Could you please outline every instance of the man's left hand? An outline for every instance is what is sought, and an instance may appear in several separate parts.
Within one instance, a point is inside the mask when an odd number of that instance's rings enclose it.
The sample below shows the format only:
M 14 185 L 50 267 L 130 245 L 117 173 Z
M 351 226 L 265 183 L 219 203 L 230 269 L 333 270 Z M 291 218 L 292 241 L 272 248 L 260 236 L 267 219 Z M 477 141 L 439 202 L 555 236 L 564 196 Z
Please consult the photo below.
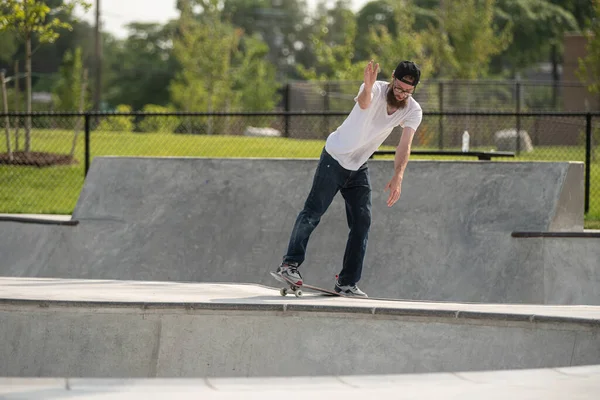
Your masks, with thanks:
M 386 185 L 385 190 L 390 192 L 387 202 L 388 207 L 392 206 L 398 201 L 399 197 L 400 199 L 402 178 L 400 177 L 394 176 L 390 182 Z

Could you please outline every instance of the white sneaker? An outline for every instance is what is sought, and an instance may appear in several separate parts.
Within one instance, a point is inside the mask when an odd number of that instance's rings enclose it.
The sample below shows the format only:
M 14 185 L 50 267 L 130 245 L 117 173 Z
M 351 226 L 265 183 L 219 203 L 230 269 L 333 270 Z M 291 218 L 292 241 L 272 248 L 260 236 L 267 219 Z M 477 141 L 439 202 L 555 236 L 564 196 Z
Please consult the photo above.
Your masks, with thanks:
M 292 283 L 297 286 L 302 286 L 303 280 L 298 270 L 297 264 L 293 263 L 288 263 L 284 262 L 277 268 L 276 274 L 285 279 L 281 282 L 288 283 Z
M 359 289 L 356 285 L 357 284 L 351 285 L 341 286 L 337 280 L 336 281 L 334 290 L 338 293 L 340 293 L 346 296 L 367 297 L 368 297 L 366 293 Z

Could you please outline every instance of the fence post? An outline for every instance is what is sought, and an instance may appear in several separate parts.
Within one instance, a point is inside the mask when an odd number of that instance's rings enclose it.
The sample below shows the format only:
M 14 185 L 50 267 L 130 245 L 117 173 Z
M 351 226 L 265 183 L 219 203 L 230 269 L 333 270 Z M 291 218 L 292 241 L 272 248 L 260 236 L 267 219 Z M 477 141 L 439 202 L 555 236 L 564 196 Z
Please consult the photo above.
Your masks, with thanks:
M 521 119 L 520 115 L 521 109 L 521 84 L 519 80 L 516 81 L 516 153 L 517 157 L 520 153 L 521 146 L 520 141 Z
M 330 84 L 327 80 L 325 83 L 323 101 L 323 107 L 325 112 L 326 112 L 330 110 L 329 97 L 329 93 L 331 89 Z M 330 132 L 329 133 L 329 128 L 328 119 L 327 115 L 323 115 L 323 134 L 325 138 L 327 137 Z
M 286 112 L 286 113 L 290 111 L 291 105 L 291 84 L 287 82 L 284 94 L 285 97 L 284 102 L 284 108 Z M 286 114 L 284 118 L 284 137 L 290 137 L 290 131 L 289 133 L 290 125 L 290 116 Z
M 438 122 L 439 137 L 438 138 L 438 146 L 441 151 L 444 147 L 444 142 L 443 138 L 444 134 L 443 122 L 444 102 L 444 86 L 443 82 L 439 82 L 438 95 L 439 106 L 440 116 Z
M 586 116 L 586 140 L 585 173 L 585 204 L 584 208 L 585 214 L 589 212 L 590 185 L 591 181 L 591 167 L 592 133 L 592 115 L 588 112 Z
M 84 118 L 85 124 L 85 156 L 84 179 L 86 175 L 87 177 L 87 173 L 89 169 L 90 161 L 90 117 L 89 113 L 85 113 Z

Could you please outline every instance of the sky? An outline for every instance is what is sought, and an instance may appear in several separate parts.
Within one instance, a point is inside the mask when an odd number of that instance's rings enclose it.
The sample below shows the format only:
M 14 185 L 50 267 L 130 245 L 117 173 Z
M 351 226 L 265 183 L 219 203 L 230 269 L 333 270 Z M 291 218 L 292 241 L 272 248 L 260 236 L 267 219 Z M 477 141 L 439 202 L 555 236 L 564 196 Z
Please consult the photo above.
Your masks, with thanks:
M 125 26 L 131 22 L 153 22 L 164 23 L 178 16 L 175 6 L 175 0 L 155 0 L 151 1 L 145 0 L 101 0 L 100 7 L 102 16 L 103 30 L 111 33 L 118 38 L 125 38 L 127 33 Z M 93 4 L 92 8 L 83 16 L 81 10 L 77 14 L 83 17 L 83 19 L 94 25 L 95 13 L 95 0 L 87 0 Z M 352 10 L 357 11 L 370 0 L 352 0 Z M 306 0 L 310 10 L 315 8 L 318 0 Z

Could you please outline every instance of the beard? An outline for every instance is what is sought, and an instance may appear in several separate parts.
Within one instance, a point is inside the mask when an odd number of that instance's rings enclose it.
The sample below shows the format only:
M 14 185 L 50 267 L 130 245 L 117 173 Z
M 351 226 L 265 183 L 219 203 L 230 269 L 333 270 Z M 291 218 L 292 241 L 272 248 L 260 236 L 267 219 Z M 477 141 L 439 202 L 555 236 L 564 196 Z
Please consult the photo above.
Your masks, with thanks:
M 387 103 L 390 106 L 399 109 L 403 109 L 407 104 L 408 99 L 409 97 L 404 98 L 403 100 L 399 100 L 395 97 L 392 85 L 390 83 L 387 93 L 386 97 Z

